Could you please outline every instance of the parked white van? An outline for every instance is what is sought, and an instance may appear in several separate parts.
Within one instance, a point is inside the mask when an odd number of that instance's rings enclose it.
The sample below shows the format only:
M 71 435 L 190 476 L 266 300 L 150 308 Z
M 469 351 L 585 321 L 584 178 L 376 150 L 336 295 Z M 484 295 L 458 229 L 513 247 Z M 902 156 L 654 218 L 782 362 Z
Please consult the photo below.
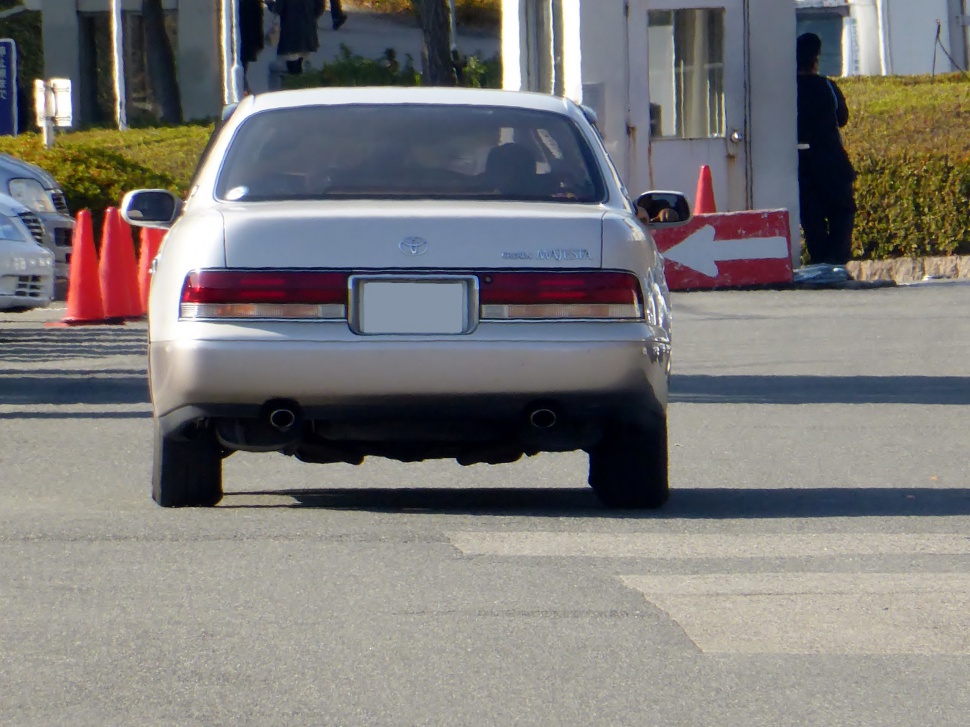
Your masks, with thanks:
M 0 194 L 7 195 L 24 205 L 28 214 L 22 216 L 22 220 L 28 227 L 32 236 L 55 255 L 54 273 L 56 280 L 65 293 L 68 278 L 74 223 L 64 193 L 52 176 L 40 167 L 0 152 Z

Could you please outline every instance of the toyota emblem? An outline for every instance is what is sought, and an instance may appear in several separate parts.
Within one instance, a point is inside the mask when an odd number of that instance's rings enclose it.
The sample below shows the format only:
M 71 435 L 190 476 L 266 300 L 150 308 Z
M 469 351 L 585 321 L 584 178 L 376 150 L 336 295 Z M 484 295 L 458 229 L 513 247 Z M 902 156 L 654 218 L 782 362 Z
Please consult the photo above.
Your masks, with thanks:
M 399 248 L 406 254 L 414 256 L 422 255 L 427 251 L 428 245 L 428 241 L 419 237 L 409 237 L 399 242 Z

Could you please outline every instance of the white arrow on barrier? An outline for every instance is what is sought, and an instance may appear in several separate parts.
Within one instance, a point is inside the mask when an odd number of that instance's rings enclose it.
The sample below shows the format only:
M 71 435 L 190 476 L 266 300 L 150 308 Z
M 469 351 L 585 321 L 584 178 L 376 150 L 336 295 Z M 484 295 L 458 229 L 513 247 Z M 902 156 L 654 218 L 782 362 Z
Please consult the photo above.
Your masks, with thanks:
M 697 271 L 709 277 L 716 278 L 720 272 L 716 263 L 724 261 L 774 259 L 783 259 L 789 256 L 788 243 L 786 238 L 781 236 L 728 240 L 715 240 L 715 227 L 708 225 L 693 233 L 684 240 L 663 253 L 664 258 Z

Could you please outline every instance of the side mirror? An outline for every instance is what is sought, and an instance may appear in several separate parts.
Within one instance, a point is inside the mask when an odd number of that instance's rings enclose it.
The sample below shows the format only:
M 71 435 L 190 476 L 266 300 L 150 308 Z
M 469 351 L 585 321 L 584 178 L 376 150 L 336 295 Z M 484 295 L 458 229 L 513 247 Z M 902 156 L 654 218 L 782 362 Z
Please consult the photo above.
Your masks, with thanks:
M 641 222 L 654 228 L 676 227 L 685 223 L 692 217 L 689 203 L 684 195 L 678 192 L 658 191 L 651 191 L 643 194 L 636 200 L 637 215 Z
M 148 190 L 138 190 L 127 193 L 122 201 L 121 212 L 123 219 L 133 226 L 166 229 L 170 227 L 181 212 L 182 202 L 177 196 L 166 190 L 150 189 Z

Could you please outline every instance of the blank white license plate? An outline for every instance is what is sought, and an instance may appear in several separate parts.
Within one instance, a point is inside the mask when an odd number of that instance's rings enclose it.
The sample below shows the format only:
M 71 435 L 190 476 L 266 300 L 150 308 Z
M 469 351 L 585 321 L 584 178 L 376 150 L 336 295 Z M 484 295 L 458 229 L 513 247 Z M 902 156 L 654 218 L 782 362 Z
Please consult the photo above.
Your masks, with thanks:
M 454 280 L 434 282 L 392 281 L 372 281 L 362 281 L 359 291 L 359 329 L 361 333 L 372 334 L 461 334 L 468 330 L 468 289 L 466 281 Z

